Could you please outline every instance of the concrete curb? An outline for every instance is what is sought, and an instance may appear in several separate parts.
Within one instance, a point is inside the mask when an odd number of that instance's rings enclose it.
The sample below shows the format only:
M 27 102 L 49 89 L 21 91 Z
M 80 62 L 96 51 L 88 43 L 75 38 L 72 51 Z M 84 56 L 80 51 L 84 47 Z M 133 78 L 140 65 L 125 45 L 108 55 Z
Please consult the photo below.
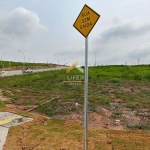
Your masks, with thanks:
M 14 126 L 25 123 L 26 122 L 34 120 L 31 118 L 21 116 L 13 113 L 5 112 L 0 112 L 0 150 L 3 150 L 3 146 L 5 143 L 9 129 L 9 127 Z

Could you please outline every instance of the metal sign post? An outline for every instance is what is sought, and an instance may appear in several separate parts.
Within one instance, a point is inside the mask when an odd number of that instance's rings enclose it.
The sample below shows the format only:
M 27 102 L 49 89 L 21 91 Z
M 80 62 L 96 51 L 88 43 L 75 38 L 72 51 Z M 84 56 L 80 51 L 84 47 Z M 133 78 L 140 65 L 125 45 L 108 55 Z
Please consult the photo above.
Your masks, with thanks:
M 85 141 L 84 145 L 84 149 L 87 150 L 88 148 L 88 37 L 86 37 L 85 40 L 85 75 L 84 79 L 85 77 L 84 94 L 84 106 L 85 104 L 84 109 L 84 143 Z
M 84 93 L 84 150 L 88 150 L 88 36 L 91 31 L 95 25 L 98 20 L 100 16 L 99 14 L 98 14 L 88 6 L 86 5 L 84 5 L 84 6 L 76 20 L 74 24 L 73 25 L 85 38 L 85 74 Z

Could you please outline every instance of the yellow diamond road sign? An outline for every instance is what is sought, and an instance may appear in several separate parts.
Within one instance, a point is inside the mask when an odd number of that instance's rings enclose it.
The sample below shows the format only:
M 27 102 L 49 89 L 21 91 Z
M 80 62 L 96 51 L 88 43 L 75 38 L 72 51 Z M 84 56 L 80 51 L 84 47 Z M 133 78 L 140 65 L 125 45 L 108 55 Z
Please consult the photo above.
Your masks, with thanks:
M 87 37 L 94 26 L 98 20 L 100 16 L 100 15 L 90 8 L 89 6 L 85 5 L 84 6 L 76 20 L 74 24 L 72 25 L 85 37 Z

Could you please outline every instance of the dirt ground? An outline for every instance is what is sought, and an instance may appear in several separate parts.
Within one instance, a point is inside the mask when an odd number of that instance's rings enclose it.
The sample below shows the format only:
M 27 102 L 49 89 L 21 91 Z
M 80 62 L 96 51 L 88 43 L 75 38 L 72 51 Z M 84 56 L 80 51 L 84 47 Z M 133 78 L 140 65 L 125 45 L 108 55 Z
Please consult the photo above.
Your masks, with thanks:
M 30 113 L 28 113 L 34 120 L 21 125 L 10 128 L 8 136 L 6 142 L 4 146 L 4 150 L 84 150 L 84 139 L 82 123 L 81 121 L 71 120 L 63 120 L 51 119 L 41 116 Z M 91 125 L 88 132 L 88 149 L 93 150 L 136 150 L 149 150 L 150 146 L 149 144 L 150 136 L 149 132 L 141 131 L 137 130 L 129 131 L 128 130 L 118 131 L 121 129 L 116 130 L 112 130 L 106 129 L 99 127 L 99 121 L 107 121 L 104 123 L 108 124 L 107 119 L 106 120 L 94 113 L 90 113 L 89 115 L 92 119 L 89 119 L 89 122 Z M 72 114 L 71 119 L 82 119 L 78 115 Z M 104 109 L 105 115 L 109 115 L 107 110 Z M 21 111 L 17 111 L 11 110 L 15 112 L 22 113 Z M 94 117 L 95 121 L 92 120 Z M 94 124 L 94 128 L 92 127 Z
M 1 101 L 5 101 L 9 99 L 8 98 L 4 96 L 3 97 L 2 90 L 0 88 L 0 99 Z
M 141 124 L 143 124 L 150 125 L 150 110 L 146 108 L 145 109 L 141 109 L 131 110 L 132 109 L 122 107 L 118 108 L 114 107 L 119 104 L 119 100 L 114 101 L 116 102 L 109 104 L 111 105 L 111 109 L 107 110 L 109 109 L 102 107 L 99 106 L 97 109 L 97 113 L 95 112 L 89 111 L 88 116 L 88 123 L 89 127 L 93 128 L 102 127 L 108 129 L 122 130 L 126 130 L 128 128 L 126 127 L 135 126 Z M 69 115 L 65 115 L 57 114 L 51 117 L 52 118 L 57 118 L 67 120 L 76 120 L 81 122 L 82 125 L 84 121 L 84 111 L 82 110 L 75 112 L 70 112 L 70 114 Z M 13 110 L 19 110 L 23 111 L 28 112 L 28 110 L 31 110 L 37 106 L 35 105 L 27 106 L 11 104 L 6 104 L 5 106 Z M 3 96 L 1 89 L 0 92 L 0 100 L 5 101 L 9 100 L 7 97 Z M 30 112 L 34 113 L 37 113 L 35 109 L 32 111 Z
M 37 106 L 35 105 L 28 106 L 9 104 L 5 104 L 7 110 L 14 112 L 20 112 L 24 114 L 30 110 L 30 118 L 34 117 L 34 121 L 29 122 L 16 127 L 11 127 L 5 144 L 4 146 L 4 150 L 27 150 L 32 149 L 39 150 L 43 149 L 46 150 L 80 150 L 84 149 L 83 146 L 83 135 L 84 115 L 84 111 L 82 110 L 75 112 L 70 112 L 70 114 L 66 115 L 57 114 L 51 117 L 46 117 L 43 115 L 39 115 L 35 109 L 31 109 Z M 131 130 L 133 131 L 128 130 L 127 125 L 146 124 L 150 118 L 150 114 L 149 109 L 133 110 L 126 108 L 115 108 L 115 103 L 118 104 L 117 100 L 116 102 L 111 104 L 111 109 L 104 108 L 99 106 L 97 109 L 97 113 L 89 110 L 88 117 L 88 124 L 89 134 L 88 141 L 90 150 L 97 150 L 101 149 L 108 150 L 141 150 L 145 149 L 147 150 L 150 148 L 149 141 L 150 137 L 148 132 L 136 130 Z M 0 91 L 0 98 L 4 101 L 8 100 L 6 96 L 5 98 Z M 56 121 L 53 125 L 53 119 L 50 118 L 55 118 Z M 57 118 L 62 120 L 57 122 Z
M 100 108 L 100 113 L 90 112 L 88 114 L 88 126 L 91 128 L 95 128 L 102 127 L 108 129 L 121 130 L 125 130 L 127 129 L 127 125 L 131 125 L 131 126 L 139 124 L 143 124 L 148 122 L 150 115 L 150 113 L 148 109 L 145 109 L 134 111 L 131 110 L 126 108 L 127 109 L 122 110 L 122 114 L 117 116 L 119 117 L 117 118 L 112 118 L 112 115 L 113 111 L 108 110 L 105 108 Z M 54 118 L 68 120 L 73 120 L 78 121 L 83 125 L 84 120 L 84 116 L 83 111 L 79 111 L 81 112 L 72 112 L 71 114 L 67 115 L 55 115 L 50 118 Z M 11 104 L 6 104 L 6 108 L 7 107 L 13 110 L 19 110 L 28 112 L 26 111 L 31 108 L 36 106 L 22 106 Z M 37 112 L 33 111 L 30 112 L 37 114 Z M 137 115 L 137 111 L 140 112 L 138 116 Z

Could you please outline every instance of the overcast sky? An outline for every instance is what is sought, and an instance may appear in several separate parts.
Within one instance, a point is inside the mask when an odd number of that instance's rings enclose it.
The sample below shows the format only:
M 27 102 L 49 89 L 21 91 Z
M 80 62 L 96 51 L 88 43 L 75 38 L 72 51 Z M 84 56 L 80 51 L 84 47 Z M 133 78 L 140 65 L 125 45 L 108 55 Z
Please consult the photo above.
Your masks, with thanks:
M 58 63 L 58 57 L 61 64 L 67 63 L 69 64 L 79 60 L 81 65 L 84 65 L 85 44 L 85 38 L 72 26 L 85 3 L 102 16 L 101 17 L 89 35 L 89 64 L 94 66 L 95 60 L 95 53 L 96 55 L 96 61 L 98 65 L 119 64 L 137 64 L 138 60 L 140 64 L 150 64 L 150 0 L 144 0 L 104 0 L 0 0 L 0 58 L 11 61 L 23 61 L 23 54 L 17 51 L 19 50 L 24 53 L 26 62 L 30 61 L 31 62 Z

